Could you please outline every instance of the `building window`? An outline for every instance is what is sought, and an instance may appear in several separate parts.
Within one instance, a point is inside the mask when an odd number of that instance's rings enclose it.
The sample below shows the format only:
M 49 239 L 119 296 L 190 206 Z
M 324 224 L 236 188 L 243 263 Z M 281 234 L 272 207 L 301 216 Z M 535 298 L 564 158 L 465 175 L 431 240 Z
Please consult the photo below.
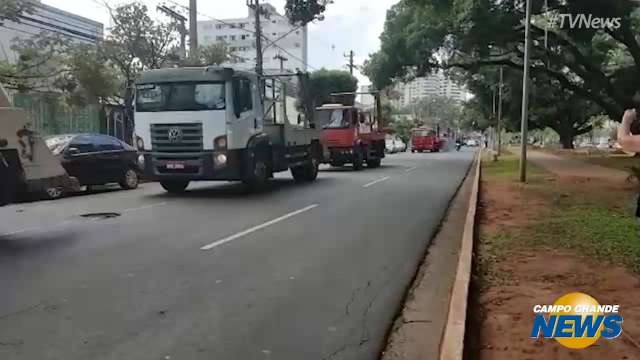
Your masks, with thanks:
M 240 23 L 239 26 L 241 29 L 244 29 L 246 24 L 244 23 Z
M 216 29 L 222 29 L 223 27 L 223 25 L 219 24 L 217 24 L 216 27 Z
M 246 35 L 241 35 L 241 39 L 244 40 L 246 39 Z
M 277 36 L 277 33 L 273 32 L 275 33 L 272 33 L 273 36 Z
M 235 41 L 236 39 L 236 35 L 231 35 L 230 38 L 231 41 Z
M 298 31 L 296 31 L 295 34 L 298 35 L 301 33 Z
M 294 46 L 297 48 L 300 48 L 301 44 L 297 42 L 296 42 Z

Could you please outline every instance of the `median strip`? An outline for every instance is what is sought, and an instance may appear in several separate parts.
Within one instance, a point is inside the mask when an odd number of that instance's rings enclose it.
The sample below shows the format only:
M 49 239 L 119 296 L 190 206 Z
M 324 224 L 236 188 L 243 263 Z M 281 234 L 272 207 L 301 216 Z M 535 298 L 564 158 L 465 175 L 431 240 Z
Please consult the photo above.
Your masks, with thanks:
M 376 180 L 366 184 L 361 187 L 366 188 L 367 188 L 376 184 L 387 180 L 391 178 L 388 176 Z
M 202 247 L 201 250 L 207 251 L 224 244 L 245 236 L 259 230 L 275 224 L 295 216 L 313 209 L 319 206 L 319 204 L 314 204 L 292 212 L 277 218 L 256 226 L 235 234 Z

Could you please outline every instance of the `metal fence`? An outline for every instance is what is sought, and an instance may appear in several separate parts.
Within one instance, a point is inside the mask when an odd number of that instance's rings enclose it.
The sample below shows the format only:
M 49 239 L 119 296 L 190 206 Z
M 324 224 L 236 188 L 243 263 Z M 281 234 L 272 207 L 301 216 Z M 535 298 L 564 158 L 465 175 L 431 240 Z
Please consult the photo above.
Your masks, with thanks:
M 98 105 L 89 105 L 81 107 L 72 107 L 67 105 L 59 95 L 51 94 L 22 94 L 18 93 L 13 95 L 13 103 L 15 107 L 23 108 L 27 113 L 28 119 L 32 128 L 44 136 L 49 135 L 71 133 L 97 133 L 102 132 L 100 117 L 101 107 Z

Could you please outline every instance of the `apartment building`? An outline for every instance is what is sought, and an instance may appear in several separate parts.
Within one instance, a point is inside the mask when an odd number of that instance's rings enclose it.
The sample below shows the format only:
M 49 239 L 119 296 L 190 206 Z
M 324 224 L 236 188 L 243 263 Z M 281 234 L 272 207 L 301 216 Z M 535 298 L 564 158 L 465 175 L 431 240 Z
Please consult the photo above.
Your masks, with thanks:
M 283 65 L 286 70 L 294 72 L 298 70 L 306 71 L 307 67 L 307 35 L 305 30 L 291 25 L 286 17 L 282 15 L 270 4 L 261 5 L 265 14 L 261 15 L 261 24 L 263 35 L 267 39 L 263 39 L 263 66 L 266 72 L 277 72 L 280 68 L 280 60 L 275 57 L 281 55 L 287 59 Z M 198 21 L 198 41 L 200 45 L 206 45 L 218 43 L 225 43 L 234 54 L 234 61 L 239 68 L 255 69 L 256 54 L 255 15 L 253 9 L 249 9 L 248 15 L 244 18 Z

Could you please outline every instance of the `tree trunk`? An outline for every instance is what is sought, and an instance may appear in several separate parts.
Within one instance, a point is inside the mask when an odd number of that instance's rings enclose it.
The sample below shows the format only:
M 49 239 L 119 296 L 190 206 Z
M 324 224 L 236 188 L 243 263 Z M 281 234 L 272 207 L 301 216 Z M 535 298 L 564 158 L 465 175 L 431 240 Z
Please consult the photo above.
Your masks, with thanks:
M 566 134 L 559 134 L 560 136 L 560 141 L 562 145 L 563 149 L 574 149 L 574 145 L 573 143 L 574 139 L 574 135 L 572 134 L 568 134 L 564 133 Z

